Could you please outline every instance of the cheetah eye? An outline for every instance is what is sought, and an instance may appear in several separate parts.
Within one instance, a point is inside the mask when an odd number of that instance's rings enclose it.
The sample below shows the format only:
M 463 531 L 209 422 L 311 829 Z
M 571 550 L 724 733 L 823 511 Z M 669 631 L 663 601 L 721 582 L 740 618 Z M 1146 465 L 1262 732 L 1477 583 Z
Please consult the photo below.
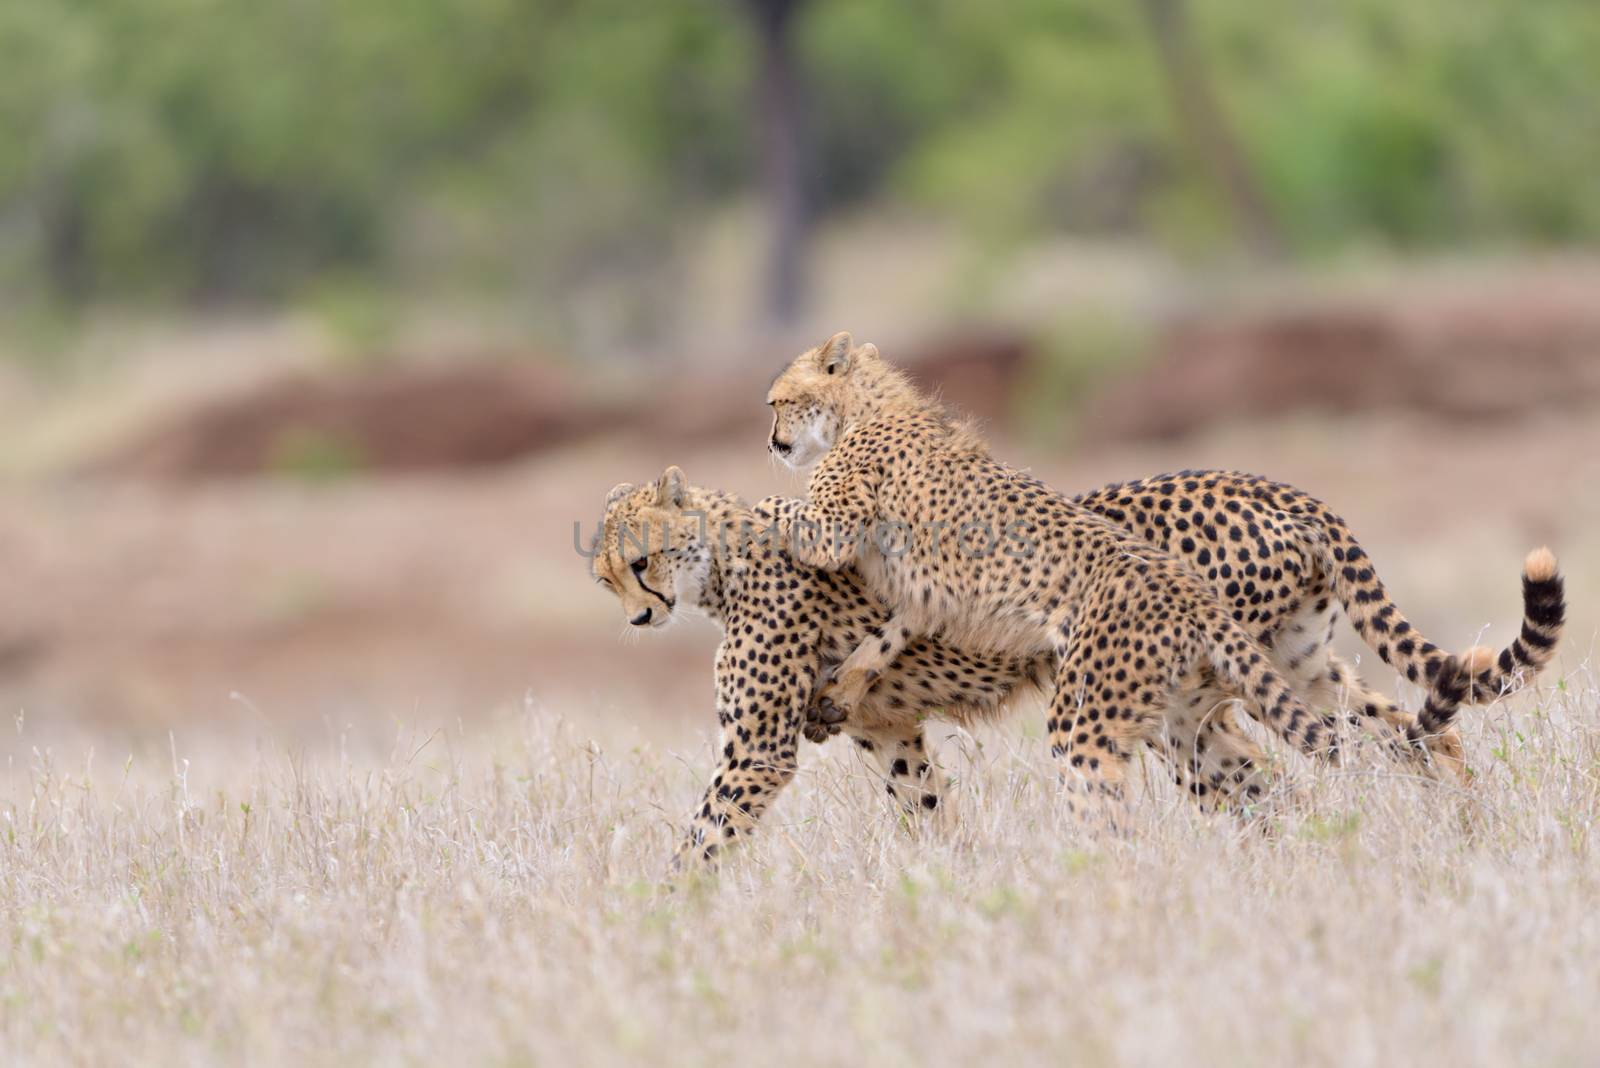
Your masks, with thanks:
M 648 565 L 648 557 L 641 557 L 636 559 L 631 563 L 630 568 L 635 575 L 642 575 L 645 571 Z

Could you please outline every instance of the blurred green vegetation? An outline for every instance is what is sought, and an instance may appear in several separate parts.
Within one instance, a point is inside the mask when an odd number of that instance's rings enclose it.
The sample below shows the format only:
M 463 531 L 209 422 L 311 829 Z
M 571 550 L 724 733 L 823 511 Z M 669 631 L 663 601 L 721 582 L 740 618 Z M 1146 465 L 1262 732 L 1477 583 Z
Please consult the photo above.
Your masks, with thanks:
M 329 303 L 360 312 L 350 295 L 417 289 L 497 293 L 550 302 L 597 279 L 620 285 L 660 273 L 696 222 L 758 186 L 760 141 L 752 105 L 757 49 L 745 4 L 721 0 L 11 0 L 0 6 L 0 274 L 5 306 L 79 307 L 101 301 L 179 305 L 220 301 Z M 1576 244 L 1600 237 L 1600 5 L 1591 0 L 1406 0 L 1202 0 L 1188 11 L 1197 53 L 1289 254 L 1304 257 L 1375 245 L 1402 251 L 1477 244 Z M 1003 245 L 1062 233 L 1115 234 L 1202 256 L 1237 244 L 1236 224 L 1182 129 L 1141 2 L 1122 0 L 809 0 L 793 25 L 806 94 L 804 167 L 815 217 L 880 203 L 926 212 L 957 226 L 979 245 Z

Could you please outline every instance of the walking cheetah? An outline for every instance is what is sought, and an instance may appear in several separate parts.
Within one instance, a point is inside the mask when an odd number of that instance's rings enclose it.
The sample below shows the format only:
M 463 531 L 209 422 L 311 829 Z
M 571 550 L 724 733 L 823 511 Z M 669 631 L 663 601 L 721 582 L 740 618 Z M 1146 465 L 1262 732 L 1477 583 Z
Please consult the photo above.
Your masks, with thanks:
M 1235 619 L 1271 649 L 1275 663 L 1312 702 L 1325 707 L 1346 708 L 1376 729 L 1379 721 L 1427 749 L 1437 769 L 1458 780 L 1466 777 L 1456 725 L 1427 714 L 1417 718 L 1365 684 L 1354 668 L 1331 650 L 1334 629 L 1341 610 L 1365 643 L 1383 660 L 1414 683 L 1432 684 L 1446 655 L 1424 638 L 1390 598 L 1373 565 L 1343 519 L 1319 500 L 1293 487 L 1240 472 L 1191 470 L 1112 485 L 1078 496 L 1073 500 L 1174 554 L 1208 577 Z M 1462 656 L 1473 677 L 1466 700 L 1478 704 L 1513 692 L 1552 660 L 1564 623 L 1564 586 L 1553 553 L 1542 547 L 1527 554 L 1523 570 L 1523 621 L 1520 635 L 1498 654 L 1476 647 Z
M 596 581 L 620 599 L 626 619 L 636 627 L 662 627 L 686 609 L 699 611 L 719 624 L 725 634 L 715 660 L 715 690 L 721 730 L 721 764 L 698 806 L 674 864 L 712 860 L 723 846 L 748 833 L 794 775 L 801 732 L 823 741 L 831 730 L 804 718 L 819 679 L 865 639 L 881 636 L 890 612 L 848 571 L 822 572 L 798 563 L 773 531 L 775 523 L 801 509 L 803 502 L 771 497 L 751 509 L 735 496 L 689 485 L 680 470 L 670 467 L 658 481 L 639 487 L 620 485 L 610 492 L 590 565 Z M 969 724 L 993 718 L 1014 707 L 1022 694 L 1037 693 L 1051 673 L 1049 657 L 968 654 L 932 640 L 910 641 L 854 711 L 844 729 L 878 762 L 888 793 L 909 816 L 943 812 L 944 778 L 927 757 L 922 723 L 935 716 Z M 1240 809 L 1270 785 L 1260 751 L 1235 722 L 1231 703 L 1213 707 L 1178 706 L 1169 711 L 1165 744 L 1155 747 L 1180 785 L 1206 810 L 1227 802 Z
M 872 345 L 855 348 L 846 333 L 798 357 L 775 381 L 767 398 L 775 413 L 770 449 L 796 469 L 814 465 L 808 502 L 787 532 L 800 560 L 829 570 L 855 563 L 870 588 L 886 597 L 897 612 L 885 636 L 852 652 L 823 698 L 847 710 L 859 701 L 883 667 L 912 635 L 936 633 L 956 647 L 1055 657 L 1055 686 L 1048 726 L 1054 755 L 1063 758 L 1080 795 L 1118 799 L 1130 749 L 1174 699 L 1211 699 L 1218 687 L 1247 699 L 1271 727 L 1305 749 L 1334 748 L 1332 722 L 1305 709 L 1273 667 L 1257 638 L 1278 639 L 1280 655 L 1297 668 L 1318 657 L 1316 678 L 1343 680 L 1349 670 L 1327 658 L 1324 626 L 1308 626 L 1297 591 L 1323 560 L 1300 552 L 1285 533 L 1315 541 L 1318 532 L 1298 519 L 1269 517 L 1220 477 L 1186 479 L 1145 505 L 1142 494 L 1101 514 L 992 459 L 977 435 L 919 394 L 902 373 L 883 362 Z M 1325 523 L 1326 553 L 1341 565 L 1330 586 L 1366 609 L 1360 616 L 1369 632 L 1386 623 L 1396 640 L 1379 654 L 1404 659 L 1431 688 L 1408 740 L 1423 745 L 1448 727 L 1458 701 L 1493 681 L 1495 666 L 1475 652 L 1470 667 L 1419 639 L 1388 602 L 1360 550 L 1325 510 L 1310 517 Z M 1202 537 L 1209 560 L 1196 572 L 1155 544 L 1157 532 L 1175 533 L 1180 519 L 1192 530 L 1179 545 L 1199 563 Z M 1560 597 L 1552 557 L 1530 559 L 1529 580 Z M 994 552 L 1001 536 L 1016 539 L 1026 552 Z M 1559 630 L 1561 613 L 1546 611 L 1544 638 Z M 1302 494 L 1292 504 L 1286 518 L 1308 514 Z M 1319 618 L 1330 607 L 1314 597 L 1309 606 Z M 1227 609 L 1201 576 L 1220 585 Z

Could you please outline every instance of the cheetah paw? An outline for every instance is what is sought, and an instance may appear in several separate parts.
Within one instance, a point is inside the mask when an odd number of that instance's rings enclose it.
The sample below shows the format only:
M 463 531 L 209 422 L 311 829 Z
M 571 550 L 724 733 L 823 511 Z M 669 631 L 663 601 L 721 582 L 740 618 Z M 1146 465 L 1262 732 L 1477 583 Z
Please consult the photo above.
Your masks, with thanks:
M 802 726 L 802 732 L 806 740 L 818 744 L 826 743 L 829 739 L 841 731 L 840 725 L 835 723 L 824 723 L 817 717 L 817 709 L 813 706 L 807 713 L 807 718 Z
M 879 676 L 877 671 L 861 669 L 851 669 L 826 682 L 819 692 L 815 703 L 819 719 L 826 724 L 834 725 L 844 723 L 859 705 Z

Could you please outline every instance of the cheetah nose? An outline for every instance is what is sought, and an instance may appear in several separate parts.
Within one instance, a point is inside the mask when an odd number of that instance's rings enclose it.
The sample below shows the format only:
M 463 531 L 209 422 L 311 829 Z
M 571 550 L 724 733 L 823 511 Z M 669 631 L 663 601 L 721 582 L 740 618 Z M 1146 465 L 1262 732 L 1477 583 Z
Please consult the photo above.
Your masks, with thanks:
M 774 435 L 770 442 L 771 448 L 780 454 L 787 454 L 792 450 L 792 445 L 782 442 Z
M 641 611 L 630 619 L 631 625 L 638 626 L 644 626 L 650 623 L 652 616 L 652 609 L 646 608 Z

